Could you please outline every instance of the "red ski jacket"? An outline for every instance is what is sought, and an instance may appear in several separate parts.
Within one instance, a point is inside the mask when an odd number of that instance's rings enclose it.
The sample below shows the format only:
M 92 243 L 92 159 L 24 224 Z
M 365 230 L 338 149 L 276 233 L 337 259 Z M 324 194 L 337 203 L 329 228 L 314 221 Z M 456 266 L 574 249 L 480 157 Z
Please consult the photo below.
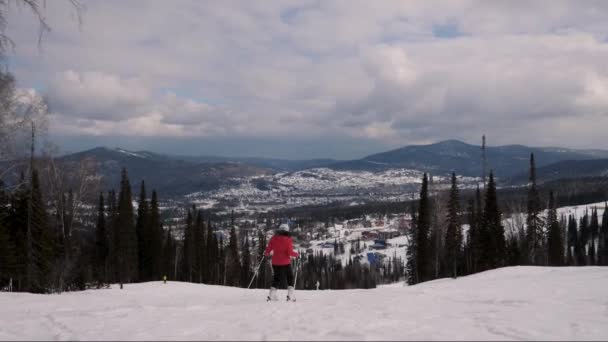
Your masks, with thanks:
M 264 254 L 267 258 L 272 250 L 273 254 L 272 257 L 272 265 L 287 265 L 291 264 L 291 257 L 297 257 L 298 253 L 293 250 L 293 243 L 291 237 L 284 235 L 274 235 L 270 240 L 265 250 Z

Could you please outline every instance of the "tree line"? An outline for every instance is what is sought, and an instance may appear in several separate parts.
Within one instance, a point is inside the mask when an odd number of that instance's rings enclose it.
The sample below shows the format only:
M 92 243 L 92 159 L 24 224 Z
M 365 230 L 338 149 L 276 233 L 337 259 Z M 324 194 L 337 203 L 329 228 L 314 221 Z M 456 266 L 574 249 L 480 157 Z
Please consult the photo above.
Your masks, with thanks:
M 439 193 L 430 194 L 428 176 L 424 173 L 419 199 L 411 208 L 412 225 L 408 231 L 409 244 L 406 263 L 408 284 L 414 284 L 442 277 L 454 277 L 476 273 L 505 266 L 524 265 L 555 266 L 608 265 L 608 205 L 604 211 L 601 226 L 596 208 L 577 220 L 574 215 L 558 217 L 556 196 L 553 190 L 549 191 L 548 204 L 544 205 L 536 180 L 536 171 L 534 155 L 530 155 L 530 177 L 527 189 L 525 218 L 518 224 L 513 216 L 509 217 L 510 229 L 506 230 L 498 199 L 494 174 L 490 171 L 489 180 L 482 191 L 478 186 L 474 198 L 469 199 L 465 209 L 461 210 L 456 174 L 452 174 L 452 183 L 446 199 Z
M 232 214 L 228 230 L 221 229 L 212 216 L 193 205 L 186 209 L 181 230 L 164 226 L 157 193 L 153 190 L 149 199 L 145 183 L 141 182 L 136 211 L 126 169 L 122 170 L 119 192 L 99 193 L 96 209 L 77 216 L 71 189 L 61 194 L 60 206 L 50 206 L 48 197 L 44 196 L 38 168 L 33 165 L 21 175 L 17 187 L 12 191 L 6 191 L 0 182 L 0 288 L 11 286 L 13 291 L 45 293 L 84 289 L 91 286 L 102 287 L 112 283 L 129 283 L 164 279 L 242 287 L 247 287 L 254 274 L 258 272 L 253 288 L 268 288 L 271 280 L 271 269 L 268 263 L 259 264 L 273 223 L 268 220 L 265 229 L 258 229 L 250 225 L 238 229 Z M 475 195 L 463 209 L 456 175 L 452 174 L 451 188 L 447 193 L 434 190 L 432 178 L 423 176 L 419 200 L 410 207 L 411 225 L 407 232 L 409 243 L 405 263 L 396 256 L 378 264 L 363 264 L 355 249 L 356 243 L 351 245 L 351 256 L 344 264 L 340 261 L 345 245 L 335 242 L 334 254 L 312 253 L 303 255 L 293 264 L 299 274 L 298 289 L 314 289 L 318 280 L 321 289 L 372 288 L 381 283 L 397 281 L 405 276 L 410 285 L 442 277 L 454 277 L 512 265 L 608 265 L 608 210 L 604 210 L 602 220 L 595 207 L 579 218 L 557 215 L 557 197 L 551 190 L 546 206 L 536 183 L 534 156 L 530 156 L 530 181 L 527 189 L 525 216 L 518 225 L 513 215 L 505 221 L 499 204 L 494 175 L 491 171 L 488 183 L 475 191 Z
M 270 263 L 258 264 L 267 242 L 267 232 L 272 229 L 271 224 L 260 230 L 238 229 L 232 214 L 229 233 L 226 238 L 222 229 L 194 205 L 187 209 L 181 236 L 177 231 L 164 227 L 156 191 L 148 198 L 145 182 L 142 180 L 136 210 L 133 204 L 132 189 L 126 169 L 122 170 L 119 191 L 100 192 L 94 214 L 76 215 L 74 209 L 64 204 L 61 214 L 48 206 L 48 199 L 43 196 L 37 169 L 33 167 L 28 182 L 23 172 L 17 190 L 11 192 L 0 190 L 0 289 L 10 286 L 12 291 L 49 293 L 106 286 L 113 283 L 131 283 L 165 279 L 199 283 L 247 287 L 259 265 L 259 275 L 252 287 L 267 288 L 271 281 Z M 301 281 L 297 288 L 311 288 L 318 280 L 322 289 L 373 288 L 377 283 L 397 279 L 404 274 L 401 260 L 390 258 L 388 264 L 371 267 L 360 264 L 358 258 L 342 266 L 335 256 L 320 253 L 302 256 L 296 265 Z M 73 203 L 71 190 L 64 194 L 66 203 Z M 76 229 L 66 229 L 67 224 L 80 227 Z M 336 244 L 336 249 L 343 252 L 344 247 Z

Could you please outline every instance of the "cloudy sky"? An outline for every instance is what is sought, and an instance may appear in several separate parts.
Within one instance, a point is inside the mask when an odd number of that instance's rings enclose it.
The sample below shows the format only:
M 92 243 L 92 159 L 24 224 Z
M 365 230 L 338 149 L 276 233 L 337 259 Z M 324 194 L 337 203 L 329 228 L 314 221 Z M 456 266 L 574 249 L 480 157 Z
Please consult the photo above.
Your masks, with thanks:
M 23 88 L 33 88 L 48 98 L 52 110 L 49 132 L 64 150 L 74 151 L 100 145 L 186 154 L 248 155 L 295 158 L 328 157 L 346 159 L 405 145 L 456 139 L 478 144 L 485 132 L 491 145 L 512 144 L 608 149 L 608 1 L 438 1 L 368 0 L 318 1 L 203 1 L 126 1 L 122 0 L 82 1 L 86 7 L 81 27 L 67 1 L 48 1 L 44 12 L 52 29 L 38 47 L 37 24 L 29 12 L 13 6 L 8 19 L 8 31 L 17 45 L 8 62 Z

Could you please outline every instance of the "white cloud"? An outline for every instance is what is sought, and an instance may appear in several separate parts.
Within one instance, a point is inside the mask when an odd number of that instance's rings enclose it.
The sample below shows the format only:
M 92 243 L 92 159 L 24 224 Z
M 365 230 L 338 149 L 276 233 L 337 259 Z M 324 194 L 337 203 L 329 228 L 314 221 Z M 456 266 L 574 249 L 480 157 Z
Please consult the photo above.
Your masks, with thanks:
M 608 111 L 608 70 L 603 66 L 608 58 L 608 4 L 603 1 L 541 1 L 533 2 L 455 0 L 445 1 L 268 1 L 263 3 L 234 1 L 148 1 L 145 6 L 123 1 L 88 2 L 83 27 L 80 31 L 65 5 L 48 4 L 47 17 L 54 30 L 46 36 L 41 53 L 36 46 L 36 29 L 27 13 L 16 12 L 8 24 L 17 43 L 14 71 L 24 85 L 45 87 L 60 131 L 68 133 L 187 136 L 293 136 L 317 138 L 330 135 L 387 141 L 393 144 L 456 138 L 474 141 L 485 132 L 494 143 L 516 143 L 591 146 L 601 141 L 599 130 L 591 129 L 587 140 L 562 135 L 566 123 L 579 122 L 578 126 L 594 125 L 593 119 Z M 433 35 L 438 25 L 450 28 L 440 36 Z M 123 130 L 126 124 L 138 126 Z
M 70 116 L 100 120 L 114 121 L 142 115 L 151 100 L 150 93 L 143 82 L 135 78 L 128 79 L 102 72 L 91 71 L 79 72 L 70 70 L 59 73 L 50 80 L 48 88 L 48 97 L 53 111 L 57 111 Z

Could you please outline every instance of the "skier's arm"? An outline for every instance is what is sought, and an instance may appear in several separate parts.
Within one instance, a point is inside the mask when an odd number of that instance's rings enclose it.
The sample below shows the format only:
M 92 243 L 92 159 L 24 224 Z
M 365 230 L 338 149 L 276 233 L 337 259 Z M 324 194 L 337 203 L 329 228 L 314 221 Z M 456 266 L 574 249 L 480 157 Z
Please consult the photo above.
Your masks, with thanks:
M 268 243 L 268 244 L 264 252 L 264 256 L 268 257 L 273 249 L 273 245 L 274 237 L 272 237 Z

